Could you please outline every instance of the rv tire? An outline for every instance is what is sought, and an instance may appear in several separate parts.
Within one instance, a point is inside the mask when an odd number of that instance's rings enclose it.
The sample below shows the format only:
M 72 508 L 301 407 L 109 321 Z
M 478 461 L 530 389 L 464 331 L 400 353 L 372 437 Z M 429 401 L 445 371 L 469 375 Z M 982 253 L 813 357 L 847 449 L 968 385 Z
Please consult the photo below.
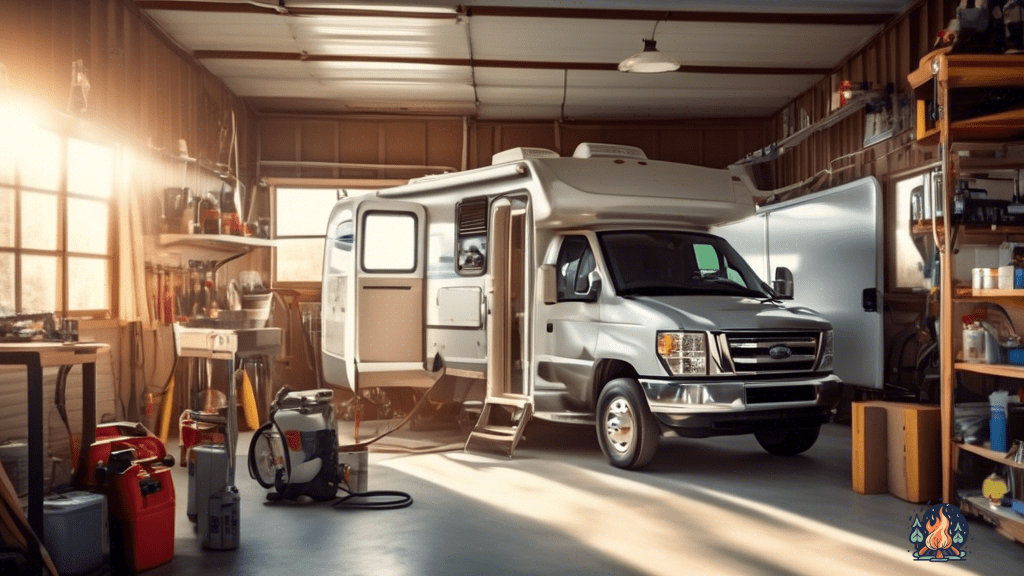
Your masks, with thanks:
M 631 378 L 618 378 L 607 383 L 601 391 L 597 403 L 597 433 L 600 446 L 612 465 L 627 469 L 638 469 L 647 465 L 654 457 L 658 444 L 660 428 L 646 402 L 638 382 Z

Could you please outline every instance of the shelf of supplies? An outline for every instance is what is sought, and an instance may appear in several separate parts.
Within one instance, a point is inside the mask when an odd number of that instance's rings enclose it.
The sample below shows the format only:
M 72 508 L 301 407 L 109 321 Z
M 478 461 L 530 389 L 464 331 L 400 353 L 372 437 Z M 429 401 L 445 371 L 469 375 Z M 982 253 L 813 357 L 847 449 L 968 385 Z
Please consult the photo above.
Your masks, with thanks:
M 1024 226 L 1014 225 L 995 225 L 993 226 L 965 226 L 961 228 L 958 239 L 961 243 L 969 244 L 994 242 L 1008 236 L 1024 236 Z M 932 234 L 932 227 L 930 221 L 911 224 L 911 232 L 914 235 Z M 944 232 L 941 217 L 937 222 L 938 228 L 937 233 L 941 239 Z
M 956 298 L 961 299 L 978 299 L 982 300 L 1003 299 L 1024 299 L 1024 289 L 982 289 L 958 288 L 956 291 Z
M 935 79 L 946 81 L 949 89 L 976 87 L 1024 87 L 1024 75 L 1007 72 L 1024 68 L 1024 54 L 947 54 L 949 48 L 943 48 L 925 55 L 920 61 L 920 66 L 908 75 L 908 81 L 919 95 L 929 95 L 930 83 Z M 932 61 L 939 57 L 939 69 L 937 74 L 932 73 Z
M 159 238 L 160 245 L 164 247 L 176 247 L 211 250 L 228 253 L 236 253 L 259 247 L 272 247 L 276 245 L 273 240 L 261 238 L 211 234 L 161 234 Z
M 1024 379 L 1024 366 L 1020 366 L 999 364 L 988 364 L 976 363 L 958 362 L 954 364 L 954 369 L 962 371 L 986 375 L 996 376 L 1009 378 Z
M 1024 543 L 1024 517 L 1009 509 L 992 504 L 988 499 L 982 496 L 969 496 L 960 500 L 962 512 L 970 515 L 983 517 L 994 525 L 998 531 L 1006 537 L 1015 540 L 1020 543 Z
M 994 462 L 1020 469 L 1024 469 L 1024 463 L 1017 463 L 1004 453 L 994 451 L 986 447 L 958 442 L 952 443 L 956 448 L 976 454 Z

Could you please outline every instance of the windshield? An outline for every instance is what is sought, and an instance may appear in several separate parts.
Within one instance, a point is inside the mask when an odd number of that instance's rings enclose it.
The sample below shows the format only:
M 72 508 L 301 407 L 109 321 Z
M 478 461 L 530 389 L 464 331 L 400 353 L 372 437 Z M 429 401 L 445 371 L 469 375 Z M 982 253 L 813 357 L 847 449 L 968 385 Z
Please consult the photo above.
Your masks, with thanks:
M 634 295 L 646 296 L 661 295 L 714 294 L 760 297 L 770 297 L 767 288 L 747 264 L 724 239 L 707 234 L 666 231 L 616 231 L 597 234 L 617 293 L 621 296 Z

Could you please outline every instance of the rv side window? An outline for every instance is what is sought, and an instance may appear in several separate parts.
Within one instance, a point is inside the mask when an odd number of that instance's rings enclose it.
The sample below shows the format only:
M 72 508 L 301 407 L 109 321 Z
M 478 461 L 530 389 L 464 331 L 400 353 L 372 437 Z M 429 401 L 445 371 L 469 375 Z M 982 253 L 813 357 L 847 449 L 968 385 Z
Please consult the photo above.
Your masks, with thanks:
M 456 270 L 460 275 L 469 276 L 478 276 L 484 273 L 486 266 L 486 252 L 488 201 L 486 197 L 464 199 L 458 203 L 456 209 Z
M 563 239 L 556 265 L 557 275 L 557 301 L 571 301 L 590 300 L 588 275 L 597 268 L 594 255 L 585 236 L 568 236 Z
M 382 272 L 405 273 L 414 272 L 416 268 L 416 219 L 412 214 L 376 211 L 366 213 L 363 219 L 362 269 L 367 272 Z

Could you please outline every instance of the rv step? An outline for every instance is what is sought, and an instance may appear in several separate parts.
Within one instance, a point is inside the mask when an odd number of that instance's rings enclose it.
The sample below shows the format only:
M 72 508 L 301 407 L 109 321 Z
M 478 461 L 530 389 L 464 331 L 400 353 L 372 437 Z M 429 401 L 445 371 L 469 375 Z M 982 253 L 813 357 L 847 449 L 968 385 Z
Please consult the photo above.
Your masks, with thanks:
M 464 451 L 487 452 L 498 452 L 510 458 L 514 451 L 533 412 L 533 404 L 529 397 L 520 395 L 503 395 L 505 396 L 488 398 L 484 403 L 477 423 L 467 439 Z M 507 422 L 496 423 L 492 421 L 500 414 L 504 415 Z
M 534 418 L 541 420 L 558 423 L 585 425 L 592 426 L 597 422 L 594 413 L 580 412 L 554 412 L 538 411 L 533 414 Z

